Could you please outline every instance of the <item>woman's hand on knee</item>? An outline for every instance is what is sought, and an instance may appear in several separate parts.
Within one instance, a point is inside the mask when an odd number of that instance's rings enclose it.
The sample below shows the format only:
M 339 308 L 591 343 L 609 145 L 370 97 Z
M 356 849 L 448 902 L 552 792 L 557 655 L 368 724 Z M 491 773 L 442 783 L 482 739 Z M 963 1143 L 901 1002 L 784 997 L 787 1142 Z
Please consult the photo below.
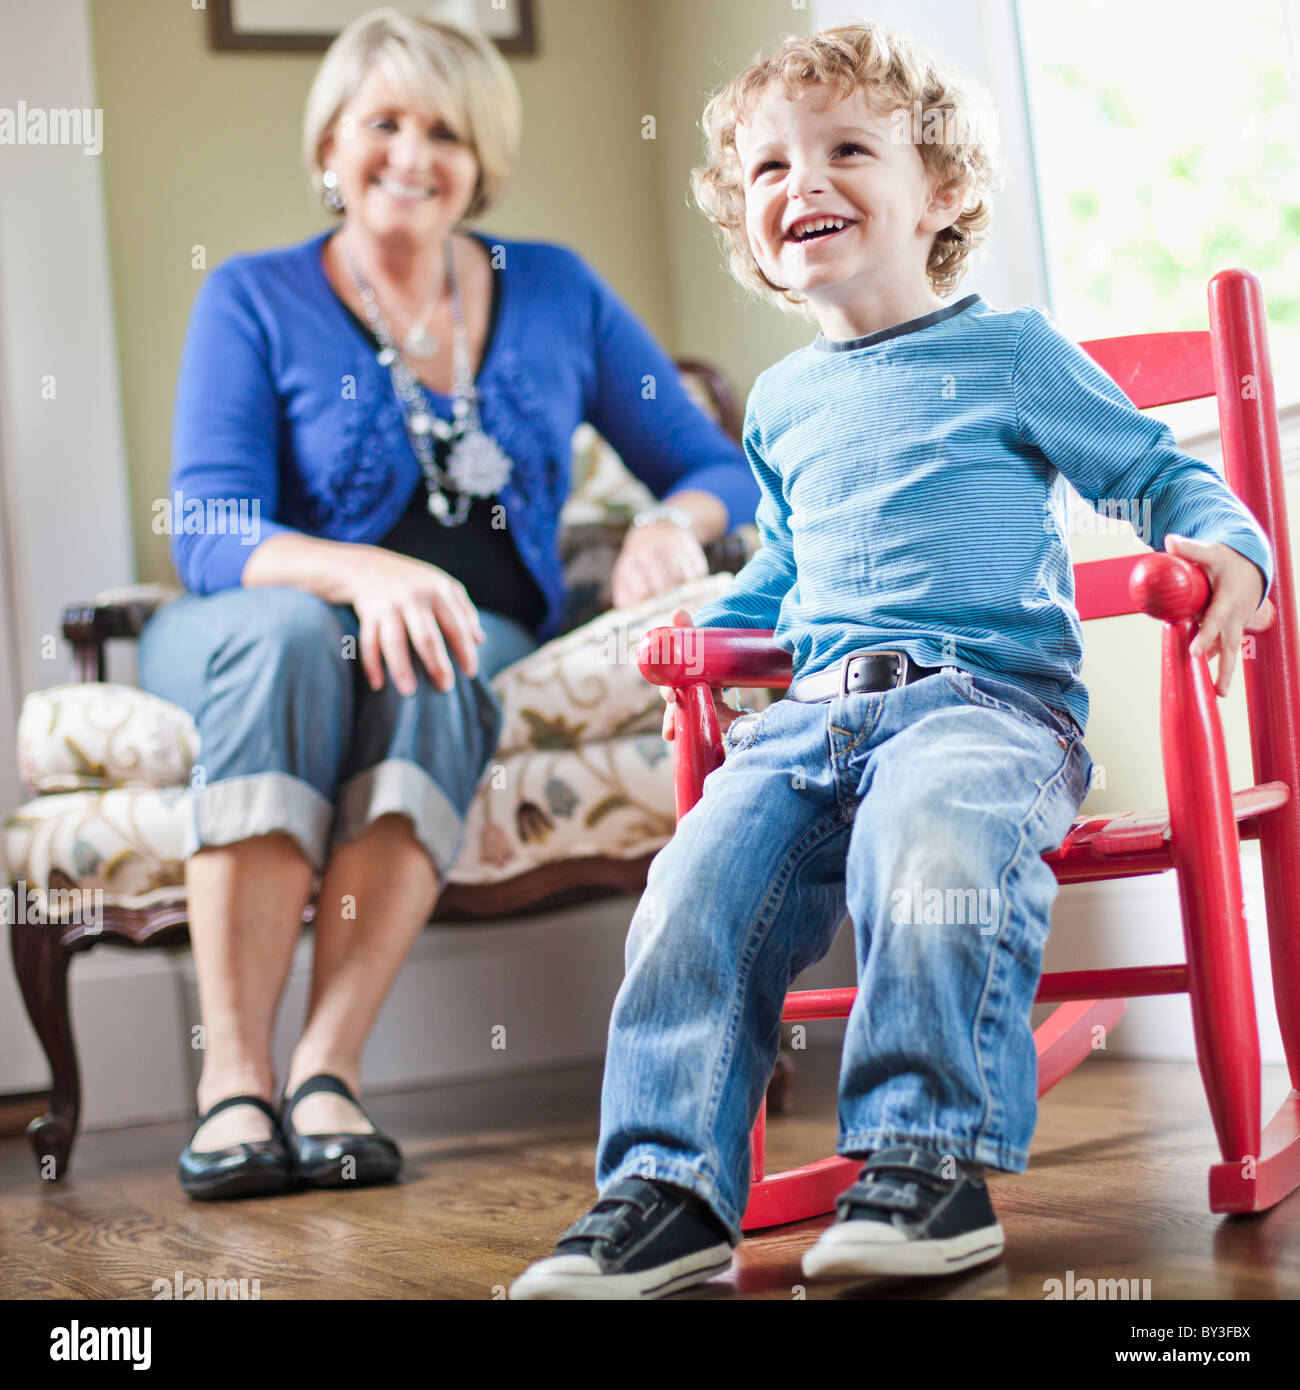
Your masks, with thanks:
M 383 688 L 385 667 L 401 695 L 412 695 L 418 686 L 410 652 L 412 646 L 436 688 L 446 691 L 455 683 L 447 646 L 466 675 L 474 676 L 478 669 L 477 645 L 486 639 L 477 612 L 463 584 L 436 566 L 378 547 L 360 546 L 350 598 L 359 620 L 361 661 L 372 690 Z

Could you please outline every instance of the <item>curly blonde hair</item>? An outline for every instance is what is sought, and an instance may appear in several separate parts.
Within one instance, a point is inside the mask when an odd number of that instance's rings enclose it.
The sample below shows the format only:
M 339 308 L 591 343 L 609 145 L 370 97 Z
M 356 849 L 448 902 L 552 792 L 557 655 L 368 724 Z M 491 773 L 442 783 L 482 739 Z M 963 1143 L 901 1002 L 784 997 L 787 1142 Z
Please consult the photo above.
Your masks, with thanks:
M 987 241 L 992 218 L 992 197 L 1004 183 L 991 100 L 979 83 L 939 61 L 924 45 L 883 24 L 870 22 L 825 30 L 810 37 L 789 35 L 766 60 L 761 56 L 708 99 L 703 118 L 707 162 L 691 172 L 691 190 L 697 205 L 715 226 L 733 278 L 787 312 L 809 317 L 807 298 L 771 282 L 756 262 L 746 231 L 744 186 L 735 136 L 769 88 L 777 85 L 792 100 L 813 86 L 825 86 L 841 100 L 863 90 L 870 104 L 884 112 L 909 113 L 918 151 L 940 197 L 955 188 L 963 190 L 962 211 L 954 223 L 936 234 L 925 269 L 934 292 L 948 297 L 966 272 L 971 253 Z M 930 139 L 937 127 L 943 137 Z

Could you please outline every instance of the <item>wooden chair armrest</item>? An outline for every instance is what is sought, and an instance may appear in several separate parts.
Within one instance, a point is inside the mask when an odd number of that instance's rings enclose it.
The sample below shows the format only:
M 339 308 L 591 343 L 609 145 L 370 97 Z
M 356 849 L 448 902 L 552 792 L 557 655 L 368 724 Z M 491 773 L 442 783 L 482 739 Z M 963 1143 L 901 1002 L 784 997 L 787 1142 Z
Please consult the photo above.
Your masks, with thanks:
M 65 607 L 62 617 L 62 633 L 72 646 L 78 681 L 85 682 L 106 680 L 105 641 L 112 639 L 137 639 L 151 616 L 167 599 L 167 595 L 143 592 L 139 595 L 114 601 L 90 601 Z
M 715 416 L 722 427 L 730 437 L 739 442 L 742 436 L 743 414 L 727 379 L 713 365 L 698 359 L 678 358 L 675 363 L 680 372 L 697 380 L 711 402 Z

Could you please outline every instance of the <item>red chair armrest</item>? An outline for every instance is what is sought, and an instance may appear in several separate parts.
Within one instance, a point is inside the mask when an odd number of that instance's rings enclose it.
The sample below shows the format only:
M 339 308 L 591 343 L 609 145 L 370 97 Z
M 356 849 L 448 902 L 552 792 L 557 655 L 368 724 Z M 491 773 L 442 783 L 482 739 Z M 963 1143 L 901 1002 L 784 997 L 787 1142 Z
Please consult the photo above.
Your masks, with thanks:
M 638 643 L 637 658 L 640 671 L 650 683 L 681 689 L 693 685 L 787 688 L 792 675 L 792 659 L 789 652 L 772 642 L 772 631 L 738 628 L 703 628 L 662 626 L 649 629 Z
M 1160 695 L 1162 759 L 1175 866 L 1184 875 L 1197 859 L 1218 865 L 1229 883 L 1227 902 L 1240 902 L 1239 846 L 1221 717 L 1206 656 L 1191 656 L 1190 647 L 1211 593 L 1208 577 L 1202 567 L 1162 552 L 1146 556 L 1135 565 L 1130 580 L 1130 594 L 1138 609 L 1164 622 Z M 1223 893 L 1222 881 L 1215 881 L 1216 896 Z
M 722 764 L 724 753 L 711 688 L 734 686 L 782 689 L 788 687 L 792 676 L 792 655 L 772 641 L 772 630 L 662 626 L 649 629 L 641 638 L 637 651 L 638 668 L 649 683 L 675 689 L 678 707 L 675 719 L 674 776 L 676 814 L 679 820 L 699 800 L 707 774 Z
M 1210 586 L 1205 571 L 1198 565 L 1166 553 L 1160 552 L 1144 556 L 1134 565 L 1129 582 L 1130 597 L 1140 611 L 1165 622 L 1175 622 L 1184 618 L 1199 617 L 1209 600 Z

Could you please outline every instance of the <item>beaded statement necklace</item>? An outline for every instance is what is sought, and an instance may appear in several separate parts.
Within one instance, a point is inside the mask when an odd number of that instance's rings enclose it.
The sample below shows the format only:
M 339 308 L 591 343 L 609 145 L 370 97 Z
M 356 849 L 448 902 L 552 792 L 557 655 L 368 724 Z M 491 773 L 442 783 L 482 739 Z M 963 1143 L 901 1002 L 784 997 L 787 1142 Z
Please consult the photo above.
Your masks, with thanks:
M 376 358 L 389 371 L 402 413 L 406 432 L 425 477 L 428 512 L 445 527 L 464 523 L 473 498 L 496 495 L 512 475 L 513 462 L 481 427 L 477 392 L 471 373 L 468 340 L 450 236 L 446 242 L 446 269 L 454 322 L 452 420 L 444 421 L 425 405 L 420 386 L 406 364 L 379 309 L 375 293 L 363 275 L 346 241 L 341 244 L 373 334 L 382 346 Z M 435 438 L 449 445 L 448 466 L 444 469 L 437 461 Z M 454 509 L 446 493 L 457 493 Z

